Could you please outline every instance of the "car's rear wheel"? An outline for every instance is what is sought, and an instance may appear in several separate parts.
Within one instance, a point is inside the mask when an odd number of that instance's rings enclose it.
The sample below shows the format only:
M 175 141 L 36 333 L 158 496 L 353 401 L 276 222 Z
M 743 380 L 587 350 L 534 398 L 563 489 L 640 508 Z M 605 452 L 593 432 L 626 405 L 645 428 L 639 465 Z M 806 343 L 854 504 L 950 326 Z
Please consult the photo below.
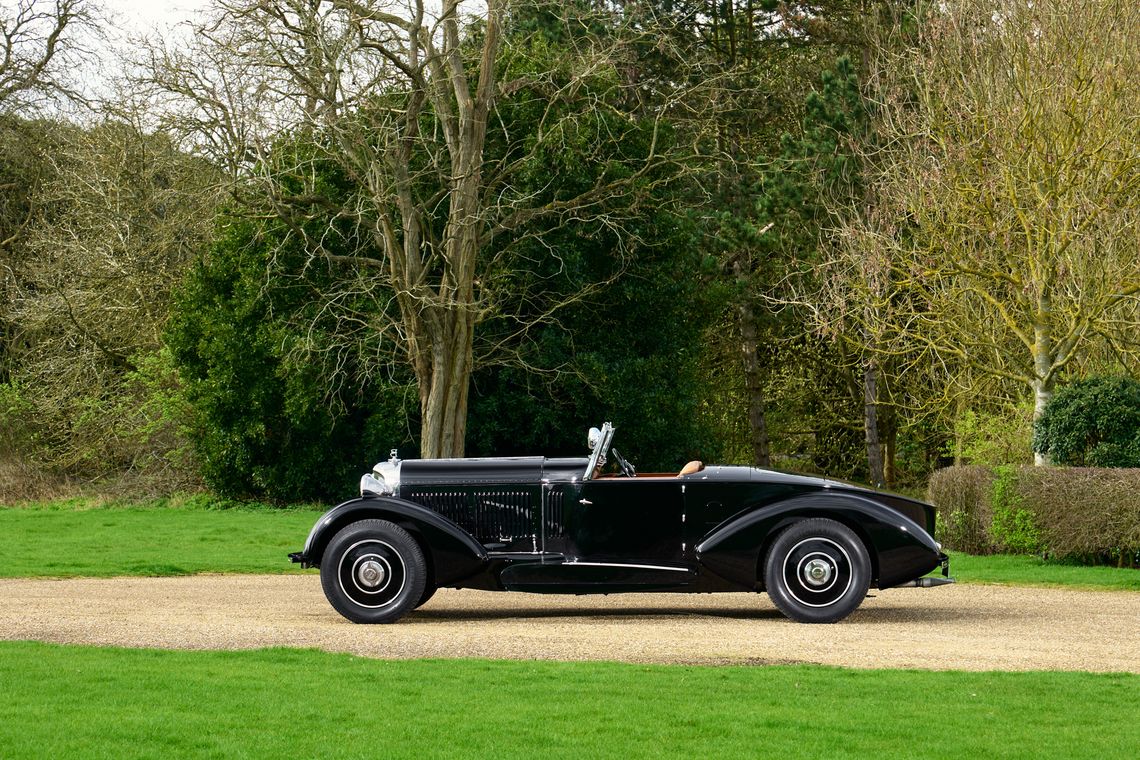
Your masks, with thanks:
M 832 520 L 815 518 L 796 522 L 779 534 L 767 554 L 764 571 L 766 589 L 775 606 L 790 619 L 806 623 L 832 623 L 844 619 L 859 606 L 866 595 L 870 581 L 870 561 L 865 546 L 849 527 Z
M 390 522 L 382 520 L 363 520 L 351 524 L 337 533 L 327 547 L 321 560 L 321 579 L 324 592 L 331 605 L 346 618 L 357 623 L 391 623 L 399 619 L 414 608 L 424 595 L 427 571 L 423 554 L 417 543 L 406 530 Z

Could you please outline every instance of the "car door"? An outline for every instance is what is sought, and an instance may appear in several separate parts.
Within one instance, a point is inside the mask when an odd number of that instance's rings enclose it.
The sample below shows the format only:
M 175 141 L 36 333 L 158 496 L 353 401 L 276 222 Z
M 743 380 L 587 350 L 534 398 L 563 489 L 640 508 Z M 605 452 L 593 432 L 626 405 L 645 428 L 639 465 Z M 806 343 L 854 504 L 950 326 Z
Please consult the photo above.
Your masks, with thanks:
M 581 482 L 573 508 L 577 517 L 569 526 L 581 559 L 622 562 L 682 563 L 684 504 L 680 479 L 671 477 L 661 478 L 641 477 L 637 478 L 604 478 Z
M 548 490 L 544 499 L 543 544 L 545 551 L 542 561 L 513 566 L 503 572 L 499 579 L 509 590 L 589 594 L 628 591 L 663 591 L 683 589 L 697 581 L 696 564 L 683 561 L 684 514 L 681 481 L 675 477 L 643 478 L 609 478 L 564 484 Z

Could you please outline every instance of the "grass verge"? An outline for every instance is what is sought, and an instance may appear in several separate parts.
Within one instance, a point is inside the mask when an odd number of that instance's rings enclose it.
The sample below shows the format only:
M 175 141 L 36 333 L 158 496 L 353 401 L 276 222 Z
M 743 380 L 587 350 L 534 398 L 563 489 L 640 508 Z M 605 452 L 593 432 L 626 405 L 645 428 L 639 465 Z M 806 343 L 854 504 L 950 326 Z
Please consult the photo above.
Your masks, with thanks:
M 1047 562 L 1036 556 L 1014 555 L 998 555 L 982 556 L 951 552 L 950 570 L 958 582 L 973 583 L 1024 585 L 1101 590 L 1121 590 L 1140 591 L 1140 570 L 1135 569 L 1100 566 L 1085 566 Z
M 855 671 L 812 666 L 748 667 L 637 666 L 624 664 L 466 661 L 380 661 L 311 651 L 183 652 L 71 647 L 22 642 L 0 644 L 0 746 L 7 757 L 537 757 L 622 757 L 704 756 L 723 757 L 1133 757 L 1140 740 L 1140 676 L 1124 674 Z

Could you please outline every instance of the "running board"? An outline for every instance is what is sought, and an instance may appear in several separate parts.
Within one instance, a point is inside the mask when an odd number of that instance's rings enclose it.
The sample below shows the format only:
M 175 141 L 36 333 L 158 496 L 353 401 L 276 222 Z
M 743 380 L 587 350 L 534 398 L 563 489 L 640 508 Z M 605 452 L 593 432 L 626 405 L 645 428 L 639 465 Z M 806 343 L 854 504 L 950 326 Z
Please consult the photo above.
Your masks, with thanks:
M 681 566 L 579 561 L 571 561 L 554 563 L 520 562 L 513 564 L 502 571 L 500 581 L 507 590 L 541 593 L 616 593 L 626 591 L 657 591 L 674 590 L 693 583 L 698 578 L 695 568 Z

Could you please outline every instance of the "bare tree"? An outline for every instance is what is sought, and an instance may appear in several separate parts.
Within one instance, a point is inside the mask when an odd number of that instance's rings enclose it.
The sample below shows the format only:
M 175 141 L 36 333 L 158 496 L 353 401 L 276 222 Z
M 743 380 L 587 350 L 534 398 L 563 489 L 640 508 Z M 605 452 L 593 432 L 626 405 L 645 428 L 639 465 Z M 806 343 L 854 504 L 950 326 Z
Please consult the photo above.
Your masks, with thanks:
M 95 29 L 96 19 L 89 0 L 17 0 L 14 6 L 5 6 L 0 12 L 0 115 L 33 111 L 46 104 L 80 97 L 74 83 L 77 66 L 87 55 L 78 37 Z
M 470 3 L 445 0 L 436 9 L 420 0 L 402 4 L 347 0 L 219 0 L 214 21 L 198 29 L 199 52 L 187 58 L 159 49 L 151 58 L 147 83 L 173 100 L 173 124 L 206 149 L 224 146 L 250 200 L 268 199 L 268 212 L 286 221 L 312 254 L 356 272 L 357 292 L 394 300 L 395 321 L 345 321 L 346 336 L 363 328 L 397 346 L 417 378 L 422 416 L 421 447 L 426 458 L 463 454 L 469 380 L 476 361 L 474 348 L 477 325 L 491 316 L 509 315 L 519 301 L 534 303 L 534 293 L 502 292 L 496 273 L 510 244 L 562 219 L 620 226 L 623 216 L 612 209 L 657 182 L 668 182 L 698 150 L 692 145 L 667 145 L 662 127 L 689 85 L 638 80 L 633 48 L 651 38 L 650 25 L 607 14 L 608 35 L 594 34 L 582 18 L 565 21 L 569 58 L 559 71 L 530 72 L 503 82 L 500 65 L 512 42 L 503 35 L 509 12 L 505 0 Z M 551 146 L 574 136 L 576 124 L 600 114 L 640 122 L 650 138 L 644 152 L 602 174 L 592 187 L 565 197 L 519 187 L 512 178 Z M 360 191 L 347 204 L 322 193 L 314 161 L 280 148 L 285 135 L 312 140 Z M 317 218 L 350 219 L 366 234 L 365 243 L 350 255 L 335 252 L 305 225 Z M 526 91 L 540 112 L 534 134 L 514 135 L 496 108 L 500 99 Z M 492 155 L 486 147 L 491 129 L 507 148 Z M 619 146 L 623 135 L 617 129 L 606 141 Z M 559 305 L 550 303 L 543 314 L 548 317 Z
M 11 317 L 18 341 L 13 354 L 13 378 L 22 389 L 42 445 L 41 459 L 65 470 L 95 476 L 115 468 L 129 469 L 156 452 L 146 430 L 155 419 L 146 419 L 154 410 L 139 407 L 146 401 L 132 379 L 160 351 L 172 291 L 209 235 L 216 200 L 214 170 L 203 161 L 180 152 L 166 136 L 145 134 L 134 124 L 111 120 L 89 128 L 61 127 L 48 161 L 51 170 L 34 197 L 37 214 L 22 243 L 26 253 L 12 305 Z M 159 447 L 179 445 L 164 429 Z
M 844 232 L 854 244 L 827 264 L 851 292 L 861 292 L 873 307 L 863 325 L 887 322 L 897 330 L 897 342 L 880 347 L 883 352 L 908 353 L 923 372 L 942 365 L 953 377 L 987 377 L 1019 383 L 1034 394 L 1036 418 L 1044 409 L 1063 370 L 1085 353 L 1107 347 L 1126 362 L 1139 357 L 1137 301 L 1140 286 L 1140 125 L 1135 116 L 1140 98 L 1140 7 L 1127 0 L 957 0 L 926 9 L 921 39 L 898 55 L 882 51 L 878 87 L 883 151 L 873 160 L 874 214 L 848 215 Z M 859 278 L 841 274 L 862 271 L 863 250 L 891 266 L 885 292 L 859 286 Z
M 48 107 L 82 99 L 74 85 L 79 64 L 88 57 L 80 39 L 89 38 L 97 27 L 97 20 L 87 0 L 18 0 L 0 7 L 0 179 L 0 382 L 8 381 L 11 368 L 11 346 L 15 330 L 11 316 L 12 302 L 21 282 L 20 268 L 26 253 L 18 245 L 36 214 L 34 198 L 41 183 L 50 172 L 46 159 L 57 130 L 49 123 L 31 121 Z

